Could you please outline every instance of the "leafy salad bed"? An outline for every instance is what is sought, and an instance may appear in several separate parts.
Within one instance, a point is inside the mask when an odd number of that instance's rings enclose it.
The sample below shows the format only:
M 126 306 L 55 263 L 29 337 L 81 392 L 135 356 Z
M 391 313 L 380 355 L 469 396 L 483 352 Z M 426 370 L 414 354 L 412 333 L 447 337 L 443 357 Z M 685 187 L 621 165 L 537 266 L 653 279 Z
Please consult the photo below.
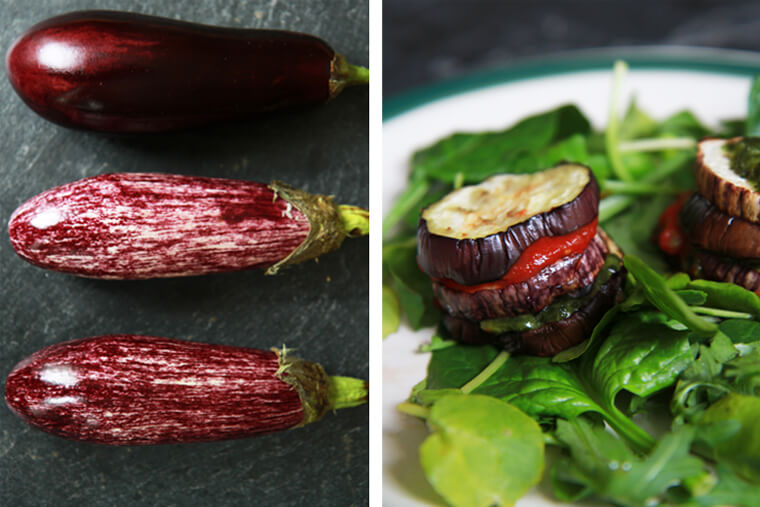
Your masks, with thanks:
M 716 132 L 708 130 L 687 110 L 657 122 L 632 102 L 621 118 L 618 111 L 620 84 L 626 71 L 624 62 L 615 64 L 613 94 L 606 131 L 596 133 L 580 109 L 569 104 L 525 119 L 504 131 L 453 135 L 413 154 L 409 184 L 384 219 L 383 278 L 383 333 L 395 332 L 402 318 L 414 329 L 437 325 L 441 315 L 434 305 L 430 281 L 417 267 L 415 234 L 420 209 L 461 185 L 479 182 L 492 174 L 533 172 L 566 160 L 589 165 L 602 188 L 599 223 L 625 252 L 624 263 L 628 271 L 626 299 L 607 313 L 586 341 L 551 358 L 513 356 L 489 346 L 464 346 L 450 340 L 440 326 L 424 350 L 431 353 L 427 374 L 398 410 L 425 420 L 432 431 L 419 450 L 423 470 L 436 491 L 451 505 L 511 505 L 548 473 L 555 497 L 566 502 L 594 496 L 624 506 L 688 505 L 760 506 L 760 296 L 732 284 L 690 279 L 685 273 L 674 273 L 652 240 L 659 216 L 679 193 L 694 189 L 693 172 L 696 140 L 709 134 L 723 137 L 760 134 L 760 79 L 752 84 L 746 121 L 725 121 Z M 561 458 L 545 471 L 545 451 L 550 445 L 559 449 Z

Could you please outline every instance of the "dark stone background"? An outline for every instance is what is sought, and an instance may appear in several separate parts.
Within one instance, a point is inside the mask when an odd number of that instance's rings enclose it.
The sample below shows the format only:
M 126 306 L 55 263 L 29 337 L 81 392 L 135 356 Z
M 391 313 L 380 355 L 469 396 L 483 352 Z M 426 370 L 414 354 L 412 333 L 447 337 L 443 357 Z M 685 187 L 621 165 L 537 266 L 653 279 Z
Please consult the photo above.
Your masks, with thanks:
M 716 0 L 475 0 L 383 0 L 383 96 L 388 98 L 408 89 L 479 70 L 506 65 L 533 56 L 575 49 L 656 44 L 719 47 L 760 51 L 760 3 L 752 1 Z
M 13 365 L 37 349 L 64 340 L 109 333 L 138 333 L 261 348 L 285 345 L 297 348 L 300 356 L 322 363 L 328 373 L 368 378 L 368 239 L 346 241 L 340 251 L 269 277 L 255 271 L 181 279 L 128 282 L 98 281 L 49 272 L 29 265 L 15 255 L 4 231 L 0 243 L 0 376 L 3 380 Z M 31 429 L 0 403 L 0 506 L 51 505 L 199 505 L 356 506 L 368 504 L 368 411 L 366 406 L 329 414 L 321 421 L 301 429 L 242 440 L 203 444 L 115 448 L 72 442 Z M 338 201 L 368 206 L 368 88 L 351 88 L 329 105 L 262 116 L 243 122 L 173 134 L 138 137 L 112 137 L 68 130 L 42 120 L 21 102 L 4 76 L 0 80 L 0 223 L 6 224 L 13 210 L 24 200 L 48 188 L 94 174 L 115 171 L 154 171 L 266 181 L 277 178 L 309 191 L 336 195 Z M 0 47 L 5 54 L 14 38 L 37 21 L 68 11 L 90 8 L 129 10 L 225 26 L 282 28 L 319 35 L 354 63 L 368 65 L 368 1 L 347 0 L 184 0 L 171 2 L 126 0 L 5 0 L 0 3 Z

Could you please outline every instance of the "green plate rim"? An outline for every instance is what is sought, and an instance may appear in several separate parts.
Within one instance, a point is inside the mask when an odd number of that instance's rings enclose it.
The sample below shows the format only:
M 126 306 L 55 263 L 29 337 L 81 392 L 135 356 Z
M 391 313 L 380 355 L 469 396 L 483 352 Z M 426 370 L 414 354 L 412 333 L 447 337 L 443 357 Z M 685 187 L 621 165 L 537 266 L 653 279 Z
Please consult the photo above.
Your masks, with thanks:
M 616 60 L 625 60 L 632 70 L 687 70 L 723 74 L 752 76 L 760 73 L 760 53 L 749 51 L 702 47 L 664 46 L 644 46 L 638 47 L 609 48 L 571 51 L 546 55 L 542 57 L 523 60 L 509 65 L 479 71 L 417 88 L 383 100 L 383 123 L 419 107 L 447 97 L 501 84 L 555 75 L 597 70 L 611 69 Z

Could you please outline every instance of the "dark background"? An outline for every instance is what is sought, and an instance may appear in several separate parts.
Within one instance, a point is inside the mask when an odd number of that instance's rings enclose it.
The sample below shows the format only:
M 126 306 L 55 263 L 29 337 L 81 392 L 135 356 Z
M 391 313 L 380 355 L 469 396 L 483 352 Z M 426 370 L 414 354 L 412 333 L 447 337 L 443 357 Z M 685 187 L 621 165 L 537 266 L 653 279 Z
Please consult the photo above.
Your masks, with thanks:
M 408 89 L 483 69 L 507 65 L 529 57 L 575 49 L 659 44 L 719 47 L 760 51 L 760 1 L 695 0 L 686 1 L 628 0 L 383 0 L 383 96 L 388 98 Z
M 53 186 L 103 172 L 152 171 L 266 181 L 276 178 L 311 192 L 333 194 L 339 202 L 368 206 L 368 87 L 348 89 L 329 105 L 259 116 L 248 121 L 180 133 L 133 137 L 112 137 L 68 130 L 39 118 L 19 100 L 4 75 L 0 79 L 0 236 L 0 383 L 16 363 L 39 348 L 65 340 L 108 333 L 137 333 L 268 349 L 286 344 L 302 357 L 321 363 L 328 373 L 368 378 L 368 238 L 347 240 L 339 251 L 285 270 L 273 278 L 254 271 L 180 279 L 131 282 L 98 281 L 45 271 L 23 262 L 11 249 L 5 228 L 12 211 L 23 201 Z M 343 410 L 301 429 L 235 441 L 149 447 L 115 448 L 71 442 L 28 427 L 0 402 L 0 506 L 49 505 L 200 505 L 355 506 L 368 504 L 368 407 Z M 3 0 L 0 4 L 0 45 L 3 55 L 17 36 L 36 22 L 64 12 L 88 8 L 120 9 L 226 26 L 280 28 L 311 33 L 322 38 L 353 63 L 368 66 L 368 2 L 352 0 L 298 0 L 110 1 Z

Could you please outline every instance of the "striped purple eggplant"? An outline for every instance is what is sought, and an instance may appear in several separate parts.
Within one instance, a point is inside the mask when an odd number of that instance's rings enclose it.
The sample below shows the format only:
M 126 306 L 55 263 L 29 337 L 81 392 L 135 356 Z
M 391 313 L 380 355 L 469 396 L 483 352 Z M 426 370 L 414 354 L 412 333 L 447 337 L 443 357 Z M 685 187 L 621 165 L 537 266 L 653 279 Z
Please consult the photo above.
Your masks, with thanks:
M 40 350 L 18 364 L 7 377 L 5 395 L 8 406 L 26 422 L 47 432 L 70 439 L 109 445 L 142 445 L 223 440 L 298 427 L 318 420 L 329 410 L 355 406 L 367 402 L 368 384 L 360 379 L 327 376 L 320 365 L 292 357 L 282 352 L 199 343 L 165 338 L 131 335 L 107 335 L 60 343 Z
M 137 279 L 196 275 L 252 268 L 268 268 L 268 273 L 275 273 L 282 266 L 307 260 L 338 248 L 345 237 L 362 235 L 368 233 L 368 215 L 365 210 L 351 206 L 336 205 L 330 197 L 310 194 L 277 182 L 266 184 L 235 180 L 150 173 L 118 173 L 95 176 L 53 188 L 28 200 L 13 213 L 9 225 L 10 242 L 19 256 L 37 266 L 87 277 L 114 279 Z

